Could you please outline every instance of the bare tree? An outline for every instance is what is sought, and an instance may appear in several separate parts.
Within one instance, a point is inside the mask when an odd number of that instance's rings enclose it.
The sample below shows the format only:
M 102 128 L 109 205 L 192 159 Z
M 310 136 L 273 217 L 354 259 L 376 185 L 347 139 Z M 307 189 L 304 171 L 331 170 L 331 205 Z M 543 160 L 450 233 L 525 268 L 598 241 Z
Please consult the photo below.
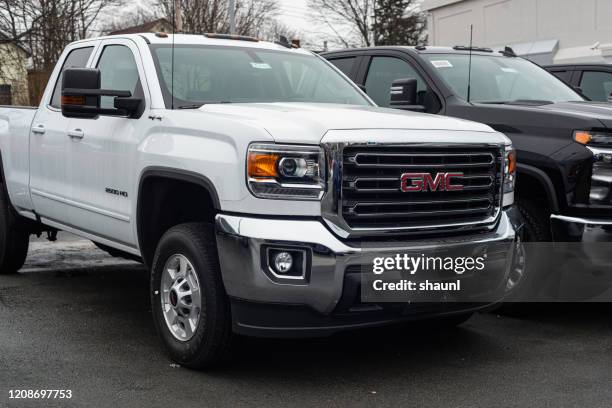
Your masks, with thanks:
M 229 17 L 228 2 L 224 0 L 180 0 L 180 10 L 184 32 L 191 33 L 204 33 L 208 32 L 229 33 Z M 236 24 L 236 33 L 240 35 L 250 35 L 257 36 L 262 32 L 267 22 L 274 17 L 278 9 L 276 0 L 236 0 L 235 4 Z M 165 17 L 172 21 L 174 0 L 158 0 L 158 5 Z
M 44 82 L 52 70 L 66 45 L 70 42 L 88 37 L 92 32 L 92 28 L 102 11 L 109 6 L 118 4 L 123 0 L 0 0 L 0 30 L 5 36 L 5 43 L 25 49 L 30 56 L 30 63 L 32 70 L 40 73 L 39 77 Z M 25 61 L 7 61 L 11 56 L 7 53 L 3 53 L 2 58 L 4 64 L 18 64 L 24 68 Z
M 139 26 L 158 19 L 162 16 L 159 10 L 141 7 L 138 7 L 137 9 L 126 12 L 119 12 L 116 17 L 108 21 L 100 27 L 100 32 L 106 34 L 115 31 L 117 31 L 132 27 Z
M 308 4 L 315 20 L 324 25 L 333 32 L 338 42 L 345 47 L 353 46 L 355 42 L 362 46 L 370 46 L 396 44 L 418 44 L 426 41 L 425 23 L 426 19 L 420 8 L 421 0 L 308 0 Z
M 262 28 L 258 34 L 257 37 L 263 40 L 272 42 L 279 41 L 281 37 L 284 37 L 290 41 L 294 40 L 298 40 L 304 41 L 304 39 L 298 31 L 293 29 L 282 23 L 278 19 L 274 19 L 267 22 Z
M 4 7 L 0 8 L 0 31 L 7 33 L 11 40 L 26 48 L 31 53 L 33 66 L 37 68 L 52 69 L 66 44 L 70 42 L 88 37 L 92 31 L 92 27 L 102 10 L 110 6 L 119 4 L 122 0 L 1 0 Z
M 359 45 L 368 46 L 374 45 L 371 19 L 374 14 L 374 0 L 308 0 L 308 6 L 316 21 L 328 27 L 335 35 L 338 41 L 347 48 L 355 44 L 355 36 Z M 341 32 L 343 27 L 348 28 L 348 34 Z

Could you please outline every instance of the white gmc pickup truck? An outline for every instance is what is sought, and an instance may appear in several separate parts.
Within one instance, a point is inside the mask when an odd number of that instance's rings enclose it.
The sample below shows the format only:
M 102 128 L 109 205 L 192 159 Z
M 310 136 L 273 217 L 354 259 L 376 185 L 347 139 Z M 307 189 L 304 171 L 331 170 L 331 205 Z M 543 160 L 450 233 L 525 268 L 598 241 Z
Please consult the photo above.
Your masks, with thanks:
M 401 252 L 490 242 L 506 245 L 501 276 L 488 284 L 510 286 L 517 280 L 509 261 L 516 247 L 520 218 L 514 208 L 514 155 L 509 139 L 484 125 L 448 118 L 379 108 L 354 84 L 322 58 L 284 43 L 269 43 L 250 38 L 215 35 L 142 34 L 95 38 L 69 44 L 53 72 L 39 108 L 0 107 L 1 188 L 0 193 L 0 270 L 3 275 L 18 272 L 27 256 L 29 235 L 65 230 L 89 239 L 112 254 L 140 260 L 151 269 L 151 307 L 157 331 L 173 360 L 194 368 L 209 366 L 226 354 L 233 333 L 261 336 L 321 336 L 341 330 L 433 317 L 456 325 L 485 305 L 465 303 L 419 306 L 363 303 L 359 295 L 360 255 L 377 252 L 382 242 Z M 392 89 L 392 96 L 401 100 L 403 89 Z

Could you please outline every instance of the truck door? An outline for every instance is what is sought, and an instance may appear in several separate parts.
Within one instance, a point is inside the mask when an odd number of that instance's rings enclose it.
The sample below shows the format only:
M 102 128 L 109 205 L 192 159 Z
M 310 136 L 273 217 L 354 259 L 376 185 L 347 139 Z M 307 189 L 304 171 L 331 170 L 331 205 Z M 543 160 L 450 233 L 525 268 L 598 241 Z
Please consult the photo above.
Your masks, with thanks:
M 42 217 L 64 224 L 67 222 L 69 211 L 68 198 L 71 188 L 69 179 L 67 174 L 68 148 L 70 142 L 67 136 L 68 119 L 62 116 L 60 103 L 62 72 L 68 68 L 81 68 L 86 67 L 94 49 L 94 44 L 74 46 L 68 49 L 62 64 L 59 72 L 52 76 L 38 111 L 32 124 L 30 139 L 30 190 L 35 211 Z
M 72 187 L 68 196 L 75 206 L 71 212 L 71 222 L 77 228 L 83 231 L 95 231 L 101 238 L 107 238 L 132 248 L 136 248 L 135 238 L 131 224 L 133 218 L 131 202 L 133 198 L 132 193 L 137 175 L 135 158 L 138 146 L 148 125 L 145 113 L 140 119 L 100 115 L 96 119 L 76 118 L 71 119 L 68 126 L 69 146 L 71 160 L 67 164 L 67 171 Z M 144 82 L 144 73 L 137 47 L 131 40 L 104 40 L 98 49 L 92 65 L 101 71 L 101 88 L 113 90 L 126 90 L 143 99 L 145 106 L 150 106 L 150 99 L 143 90 L 148 88 Z M 111 97 L 101 97 L 101 108 L 114 108 L 114 99 Z

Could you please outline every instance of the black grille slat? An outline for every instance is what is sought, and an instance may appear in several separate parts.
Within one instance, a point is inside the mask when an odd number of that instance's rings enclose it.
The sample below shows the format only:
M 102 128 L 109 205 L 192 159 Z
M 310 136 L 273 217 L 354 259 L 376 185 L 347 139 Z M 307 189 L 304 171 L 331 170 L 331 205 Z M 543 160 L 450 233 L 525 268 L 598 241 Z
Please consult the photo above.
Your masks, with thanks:
M 491 219 L 498 211 L 501 199 L 502 165 L 502 152 L 501 148 L 431 147 L 383 146 L 353 146 L 345 147 L 343 154 L 342 201 L 342 215 L 349 226 L 353 228 L 435 228 L 442 225 L 457 224 L 478 224 Z M 456 179 L 465 187 L 461 190 L 453 191 L 402 192 L 400 186 L 402 173 L 430 173 L 432 177 L 441 172 L 462 172 L 464 177 Z

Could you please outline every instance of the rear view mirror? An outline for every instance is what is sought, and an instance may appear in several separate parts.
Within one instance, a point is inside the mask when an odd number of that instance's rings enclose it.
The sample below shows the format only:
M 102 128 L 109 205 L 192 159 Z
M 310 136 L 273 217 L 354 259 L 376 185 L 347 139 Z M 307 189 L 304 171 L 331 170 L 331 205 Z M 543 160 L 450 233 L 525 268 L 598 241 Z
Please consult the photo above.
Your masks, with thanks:
M 407 78 L 409 79 L 398 79 L 393 82 L 390 91 L 390 107 L 399 109 L 423 112 L 425 111 L 425 106 L 417 104 L 417 79 Z
M 116 90 L 108 90 L 100 89 L 101 85 L 100 71 L 97 69 L 75 68 L 67 69 L 63 72 L 62 83 L 61 106 L 63 116 L 67 117 L 84 118 L 94 118 L 99 115 L 120 116 L 127 116 L 134 117 L 139 111 L 142 104 L 142 99 L 138 98 L 133 98 L 130 91 Z M 100 108 L 100 96 L 106 96 L 115 97 L 114 102 L 114 109 Z

